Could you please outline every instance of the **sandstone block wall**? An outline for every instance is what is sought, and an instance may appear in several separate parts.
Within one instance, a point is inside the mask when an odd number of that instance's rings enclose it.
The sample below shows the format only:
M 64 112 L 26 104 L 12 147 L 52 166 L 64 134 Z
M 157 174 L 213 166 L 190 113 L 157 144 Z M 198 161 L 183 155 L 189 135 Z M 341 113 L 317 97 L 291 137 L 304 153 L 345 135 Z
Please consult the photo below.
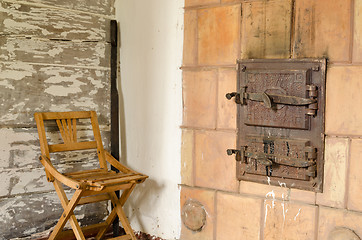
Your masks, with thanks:
M 362 238 L 362 159 L 361 155 L 362 119 L 361 70 L 362 34 L 362 0 L 357 0 L 248 0 L 185 0 L 185 24 L 183 72 L 183 103 L 182 178 L 181 205 L 190 198 L 200 202 L 207 213 L 205 225 L 200 231 L 191 231 L 183 225 L 181 239 L 211 239 L 215 240 L 230 239 L 285 239 L 326 240 L 333 229 L 340 227 L 349 228 Z M 236 131 L 235 104 L 224 97 L 227 92 L 236 91 L 236 78 L 235 63 L 237 58 L 314 58 L 323 57 L 328 59 L 326 102 L 326 128 L 324 193 L 318 193 L 241 181 L 235 179 L 235 159 L 226 155 L 226 149 L 235 147 Z

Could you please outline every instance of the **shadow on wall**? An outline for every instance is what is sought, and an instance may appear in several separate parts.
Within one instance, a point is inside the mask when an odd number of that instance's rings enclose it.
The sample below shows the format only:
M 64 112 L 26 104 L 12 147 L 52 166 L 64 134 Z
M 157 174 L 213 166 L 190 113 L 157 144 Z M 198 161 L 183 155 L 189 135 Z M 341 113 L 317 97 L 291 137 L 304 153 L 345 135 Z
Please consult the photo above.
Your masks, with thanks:
M 158 204 L 159 194 L 165 186 L 163 184 L 161 185 L 156 181 L 152 179 L 148 179 L 144 183 L 137 186 L 137 191 L 134 191 L 131 196 L 127 201 L 125 210 L 128 217 L 132 222 L 137 222 L 137 224 L 141 230 L 148 228 L 144 225 L 146 224 L 149 225 L 149 223 L 145 223 L 145 217 L 152 217 L 150 216 L 142 216 L 139 206 L 157 206 Z M 151 220 L 158 223 L 158 220 L 153 218 Z M 147 196 L 157 196 L 151 198 Z
M 157 201 L 158 197 L 154 198 L 150 198 L 147 196 L 159 196 L 159 194 L 165 186 L 150 178 L 143 183 L 144 184 L 137 185 L 136 189 L 126 203 L 125 212 L 129 219 L 133 222 L 137 222 L 137 224 L 141 230 L 148 228 L 145 225 L 144 221 L 141 216 L 140 206 L 152 206 L 157 205 Z M 118 83 L 119 105 L 119 111 L 120 133 L 120 162 L 128 166 L 127 152 L 126 121 L 125 108 L 124 97 L 122 89 L 120 72 L 118 72 Z M 149 200 L 153 200 L 155 202 L 150 202 Z M 117 39 L 121 39 L 120 37 Z

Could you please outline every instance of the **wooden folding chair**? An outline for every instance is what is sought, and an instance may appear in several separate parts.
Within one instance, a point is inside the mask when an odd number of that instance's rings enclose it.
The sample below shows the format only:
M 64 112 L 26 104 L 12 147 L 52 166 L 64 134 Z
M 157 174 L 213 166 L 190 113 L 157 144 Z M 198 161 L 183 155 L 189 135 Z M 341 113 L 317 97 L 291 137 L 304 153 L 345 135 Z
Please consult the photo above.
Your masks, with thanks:
M 126 167 L 116 160 L 111 154 L 104 150 L 101 138 L 97 117 L 95 111 L 82 111 L 80 112 L 53 112 L 35 113 L 35 118 L 39 136 L 41 152 L 40 160 L 44 167 L 48 181 L 53 183 L 64 211 L 54 229 L 50 235 L 49 240 L 58 239 L 63 239 L 73 232 L 77 240 L 85 240 L 84 233 L 92 230 L 97 232 L 96 239 L 98 240 L 102 238 L 116 217 L 117 215 L 127 235 L 125 235 L 111 239 L 124 240 L 126 239 L 137 240 L 122 207 L 137 184 L 145 181 L 148 176 L 142 174 L 134 171 Z M 86 150 L 88 149 L 96 149 L 100 167 L 96 169 L 80 171 L 68 173 L 60 173 L 52 164 L 50 160 L 50 153 L 80 150 Z M 93 203 L 108 200 L 112 201 L 113 209 L 107 219 L 102 223 L 84 227 L 81 228 L 73 212 L 77 205 Z M 90 119 L 91 124 L 94 136 L 94 141 L 78 141 L 77 134 L 77 122 L 80 119 Z M 44 122 L 50 120 L 55 121 L 57 127 L 63 140 L 62 144 L 48 144 Z M 64 191 L 63 184 L 76 190 L 73 196 L 69 201 Z M 68 220 L 73 230 L 63 231 L 64 226 Z M 119 172 L 108 170 L 107 166 L 107 162 L 118 170 Z M 114 191 L 123 190 L 122 194 L 119 199 Z

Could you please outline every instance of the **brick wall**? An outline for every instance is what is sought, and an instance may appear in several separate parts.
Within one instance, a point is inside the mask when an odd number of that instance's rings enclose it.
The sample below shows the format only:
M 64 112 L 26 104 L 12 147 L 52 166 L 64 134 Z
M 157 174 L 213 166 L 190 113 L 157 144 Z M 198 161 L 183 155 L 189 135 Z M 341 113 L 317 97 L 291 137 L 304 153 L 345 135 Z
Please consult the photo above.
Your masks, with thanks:
M 249 240 L 262 239 L 312 239 L 319 240 L 330 239 L 329 235 L 335 228 L 342 227 L 349 228 L 362 238 L 362 140 L 362 117 L 360 109 L 362 102 L 361 90 L 362 60 L 362 0 L 271 0 L 267 1 L 257 0 L 244 1 L 236 0 L 185 0 L 185 14 L 183 74 L 183 102 L 182 173 L 181 208 L 188 199 L 194 199 L 202 204 L 207 214 L 205 224 L 200 231 L 192 231 L 183 225 L 181 239 L 187 240 L 196 239 L 245 239 Z M 327 73 L 325 165 L 324 193 L 317 193 L 235 180 L 235 159 L 226 155 L 226 149 L 235 147 L 236 133 L 235 103 L 226 99 L 224 94 L 236 90 L 236 78 L 235 63 L 237 58 L 304 58 L 325 57 L 329 60 Z

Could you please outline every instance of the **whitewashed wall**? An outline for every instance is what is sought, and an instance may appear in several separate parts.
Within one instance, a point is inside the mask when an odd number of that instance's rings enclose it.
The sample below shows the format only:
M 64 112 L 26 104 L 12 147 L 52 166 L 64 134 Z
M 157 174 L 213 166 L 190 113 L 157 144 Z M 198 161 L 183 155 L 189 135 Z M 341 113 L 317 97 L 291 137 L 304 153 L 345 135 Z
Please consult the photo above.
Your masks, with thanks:
M 181 132 L 180 128 L 182 116 L 181 77 L 181 71 L 183 36 L 183 0 L 117 0 L 115 4 L 117 20 L 120 22 L 121 42 L 120 56 L 121 68 L 120 90 L 122 122 L 122 156 L 127 165 L 150 176 L 144 184 L 138 186 L 130 198 L 128 206 L 128 214 L 133 228 L 167 239 L 174 239 L 179 237 L 180 225 L 179 202 L 180 162 Z

